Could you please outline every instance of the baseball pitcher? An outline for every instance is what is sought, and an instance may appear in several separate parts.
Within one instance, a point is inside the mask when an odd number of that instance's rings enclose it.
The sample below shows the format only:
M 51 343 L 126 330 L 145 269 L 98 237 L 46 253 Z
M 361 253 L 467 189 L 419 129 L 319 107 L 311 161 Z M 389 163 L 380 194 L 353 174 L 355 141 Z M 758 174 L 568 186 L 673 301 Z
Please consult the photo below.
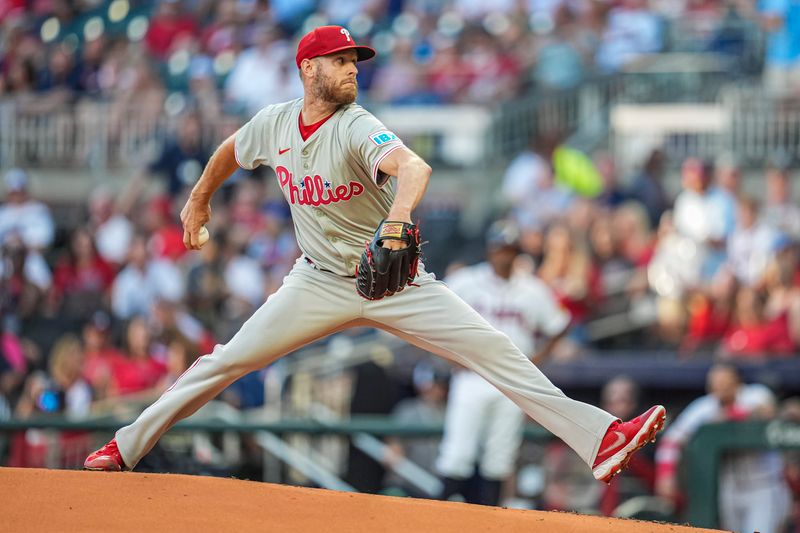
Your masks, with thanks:
M 425 192 L 432 169 L 376 118 L 354 102 L 357 95 L 357 62 L 373 58 L 374 49 L 357 45 L 346 28 L 326 25 L 310 31 L 299 42 L 296 59 L 304 87 L 304 98 L 265 107 L 215 150 L 181 213 L 186 247 L 193 250 L 200 249 L 199 232 L 211 217 L 210 200 L 215 191 L 239 167 L 251 170 L 262 164 L 272 167 L 290 208 L 298 242 L 303 254 L 281 285 L 226 344 L 199 358 L 174 384 L 131 425 L 121 428 L 109 443 L 86 459 L 84 467 L 93 470 L 132 470 L 166 430 L 208 402 L 239 377 L 264 366 L 309 343 L 354 325 L 384 329 L 415 345 L 471 369 L 509 397 L 521 409 L 572 447 L 601 480 L 608 481 L 625 466 L 631 454 L 653 438 L 664 422 L 664 407 L 656 406 L 631 421 L 622 423 L 601 409 L 566 397 L 510 342 L 419 263 L 419 233 L 410 216 Z

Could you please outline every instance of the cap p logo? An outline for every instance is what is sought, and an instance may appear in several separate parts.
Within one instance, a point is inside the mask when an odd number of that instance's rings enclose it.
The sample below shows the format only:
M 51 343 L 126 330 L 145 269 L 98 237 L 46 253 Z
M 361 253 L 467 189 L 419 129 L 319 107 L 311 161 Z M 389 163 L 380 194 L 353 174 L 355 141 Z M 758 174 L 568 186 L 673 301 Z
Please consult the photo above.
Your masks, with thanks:
M 295 60 L 296 64 L 299 68 L 303 60 L 326 55 L 345 50 L 355 50 L 358 62 L 375 57 L 375 51 L 367 46 L 357 46 L 349 30 L 337 25 L 328 25 L 315 28 L 301 38 L 298 44 Z M 343 36 L 345 41 L 341 42 Z

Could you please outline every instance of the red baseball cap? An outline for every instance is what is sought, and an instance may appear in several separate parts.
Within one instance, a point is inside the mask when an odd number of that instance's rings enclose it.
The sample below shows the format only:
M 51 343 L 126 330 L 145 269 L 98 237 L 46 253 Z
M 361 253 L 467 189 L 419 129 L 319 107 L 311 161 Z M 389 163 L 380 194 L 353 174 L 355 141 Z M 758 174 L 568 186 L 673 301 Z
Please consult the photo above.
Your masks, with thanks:
M 357 53 L 357 61 L 368 60 L 376 55 L 375 50 L 367 46 L 361 46 L 357 45 L 345 27 L 331 25 L 318 27 L 305 35 L 299 42 L 296 58 L 298 69 L 303 59 L 309 59 L 353 48 Z

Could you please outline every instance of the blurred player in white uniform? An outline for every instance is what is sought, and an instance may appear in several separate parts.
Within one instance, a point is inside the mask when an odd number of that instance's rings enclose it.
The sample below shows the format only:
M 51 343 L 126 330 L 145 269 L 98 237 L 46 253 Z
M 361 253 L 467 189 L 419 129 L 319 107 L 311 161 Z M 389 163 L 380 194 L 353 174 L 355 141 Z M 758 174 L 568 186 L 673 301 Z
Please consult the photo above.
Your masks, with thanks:
M 501 484 L 513 472 L 521 442 L 525 415 L 514 403 L 474 372 L 462 368 L 453 375 L 448 400 L 444 433 L 437 468 L 444 479 L 443 499 L 460 493 L 468 503 L 499 505 Z M 570 323 L 570 314 L 561 307 L 548 287 L 532 274 L 512 272 L 514 261 L 518 254 L 519 229 L 510 222 L 498 221 L 487 231 L 487 261 L 457 271 L 446 280 L 447 285 L 494 327 L 507 335 L 517 348 L 536 362 L 544 360 L 567 331 Z M 549 338 L 539 351 L 535 352 L 535 339 L 541 333 Z
M 656 454 L 657 472 L 656 493 L 673 501 L 677 495 L 677 468 L 683 447 L 702 425 L 717 422 L 773 418 L 776 413 L 776 400 L 771 391 L 761 384 L 742 384 L 736 367 L 720 363 L 710 369 L 707 380 L 708 394 L 695 400 L 686 407 L 665 432 Z M 790 502 L 788 489 L 783 474 L 783 462 L 779 451 L 745 451 L 727 454 L 721 462 L 719 478 L 719 509 L 720 525 L 723 529 L 741 532 L 779 533 L 788 515 Z

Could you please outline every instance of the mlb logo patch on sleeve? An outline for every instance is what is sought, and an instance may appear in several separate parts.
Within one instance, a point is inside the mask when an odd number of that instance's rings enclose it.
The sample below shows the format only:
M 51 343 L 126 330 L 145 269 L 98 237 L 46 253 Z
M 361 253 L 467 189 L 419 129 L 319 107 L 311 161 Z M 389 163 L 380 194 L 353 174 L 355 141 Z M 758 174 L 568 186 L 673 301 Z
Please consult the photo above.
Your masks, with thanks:
M 370 139 L 375 145 L 380 146 L 390 143 L 395 142 L 399 142 L 400 140 L 395 134 L 387 130 L 383 130 L 370 135 Z

